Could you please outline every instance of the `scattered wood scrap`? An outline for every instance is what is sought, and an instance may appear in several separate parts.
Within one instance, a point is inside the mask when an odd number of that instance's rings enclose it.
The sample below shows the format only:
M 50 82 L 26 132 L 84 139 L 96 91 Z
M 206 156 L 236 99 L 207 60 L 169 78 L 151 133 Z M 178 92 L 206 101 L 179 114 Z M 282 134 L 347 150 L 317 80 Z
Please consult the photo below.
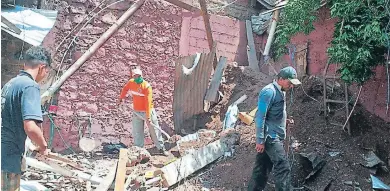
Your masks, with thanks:
M 116 173 L 118 164 L 118 162 L 115 162 L 115 164 L 111 169 L 104 179 L 97 187 L 95 190 L 96 191 L 107 191 L 111 186 L 115 178 Z
M 254 42 L 253 33 L 252 29 L 251 22 L 250 20 L 246 20 L 246 27 L 248 44 L 247 45 L 247 52 L 249 67 L 253 69 L 254 71 L 259 72 L 260 70 L 258 64 L 259 63 L 256 55 L 256 51 Z
M 118 165 L 116 173 L 115 182 L 115 191 L 122 191 L 124 190 L 126 171 L 126 165 L 128 161 L 128 150 L 126 149 L 120 149 Z
M 218 102 L 218 93 L 219 87 L 221 83 L 223 73 L 227 65 L 227 58 L 225 57 L 220 57 L 218 64 L 214 73 L 208 90 L 207 91 L 205 98 L 205 100 L 209 102 L 214 103 Z

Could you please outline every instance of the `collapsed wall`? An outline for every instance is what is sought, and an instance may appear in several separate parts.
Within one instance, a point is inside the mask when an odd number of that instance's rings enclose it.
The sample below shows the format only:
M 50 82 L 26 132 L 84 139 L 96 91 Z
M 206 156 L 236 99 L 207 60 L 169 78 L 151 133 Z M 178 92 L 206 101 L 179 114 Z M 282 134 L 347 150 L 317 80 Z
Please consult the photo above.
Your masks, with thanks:
M 178 52 L 180 32 L 180 9 L 165 2 L 159 1 L 147 1 L 79 70 L 64 83 L 58 94 L 58 105 L 57 116 L 54 121 L 61 131 L 55 131 L 52 147 L 59 151 L 66 149 L 66 143 L 76 149 L 80 136 L 88 136 L 90 114 L 92 121 L 91 128 L 92 136 L 102 142 L 122 142 L 128 145 L 131 140 L 131 112 L 128 100 L 121 108 L 116 104 L 121 88 L 129 79 L 130 66 L 135 65 L 141 66 L 146 80 L 150 82 L 153 88 L 153 92 L 155 107 L 162 124 L 172 122 L 172 104 L 174 59 L 178 57 Z M 70 55 L 65 59 L 64 66 L 70 66 L 100 37 L 102 33 L 118 19 L 130 5 L 128 0 L 126 6 L 114 6 L 111 10 L 109 9 L 94 19 L 92 23 L 83 30 L 75 46 L 71 48 Z M 70 12 L 63 12 L 61 17 L 56 24 L 57 30 L 55 39 L 58 43 L 64 36 L 70 30 L 94 7 L 87 2 L 81 1 L 77 2 L 71 2 L 69 8 Z M 45 136 L 49 138 L 50 134 L 50 121 L 45 121 Z M 65 48 L 60 48 L 60 52 L 55 57 L 58 64 L 61 59 Z M 69 43 L 64 43 L 63 47 L 67 47 Z M 173 124 L 165 124 L 171 126 Z M 64 140 L 60 137 L 60 133 Z

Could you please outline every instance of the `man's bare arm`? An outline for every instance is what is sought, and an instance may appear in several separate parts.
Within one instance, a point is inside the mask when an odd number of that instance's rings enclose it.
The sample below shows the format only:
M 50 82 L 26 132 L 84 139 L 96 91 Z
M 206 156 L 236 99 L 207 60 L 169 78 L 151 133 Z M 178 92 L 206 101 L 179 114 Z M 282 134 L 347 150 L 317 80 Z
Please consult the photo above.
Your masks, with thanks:
M 36 121 L 32 120 L 24 120 L 24 129 L 27 135 L 31 140 L 33 142 L 39 146 L 39 150 L 46 150 L 47 146 L 47 143 L 44 138 L 43 133 L 37 124 Z

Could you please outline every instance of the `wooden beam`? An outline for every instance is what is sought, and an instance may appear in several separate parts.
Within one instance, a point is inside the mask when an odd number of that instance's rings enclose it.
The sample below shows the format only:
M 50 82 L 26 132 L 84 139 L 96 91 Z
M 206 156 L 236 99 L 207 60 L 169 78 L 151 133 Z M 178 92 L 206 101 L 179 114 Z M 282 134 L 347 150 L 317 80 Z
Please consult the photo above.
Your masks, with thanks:
M 220 57 L 219 62 L 216 68 L 214 73 L 208 90 L 204 99 L 210 102 L 217 102 L 218 97 L 218 93 L 219 87 L 221 83 L 223 73 L 227 65 L 227 58 L 225 57 Z
M 210 50 L 211 51 L 213 47 L 213 40 L 211 28 L 210 24 L 209 17 L 207 10 L 207 6 L 205 0 L 199 0 L 199 2 L 201 9 L 201 13 L 203 17 L 206 31 L 207 38 Z
M 54 162 L 50 161 L 47 162 L 50 164 L 47 164 L 36 159 L 30 157 L 26 157 L 26 164 L 29 166 L 39 169 L 43 170 L 48 171 L 54 172 L 64 176 L 68 176 L 75 177 L 88 181 L 89 181 L 93 184 L 98 184 L 103 181 L 102 180 L 101 178 L 87 174 L 81 171 L 77 171 L 73 170 L 71 171 L 62 167 L 59 165 L 54 164 Z
M 126 164 L 128 161 L 128 151 L 129 150 L 121 148 L 123 149 L 120 149 L 119 157 L 118 166 L 115 179 L 115 187 L 114 191 L 123 191 L 124 189 L 126 174 Z
M 254 71 L 259 72 L 260 70 L 258 63 L 259 63 L 256 54 L 255 44 L 254 41 L 252 28 L 250 20 L 246 20 L 246 24 L 247 40 L 248 44 L 247 45 L 247 52 L 249 67 L 253 69 Z
M 166 1 L 177 6 L 182 8 L 191 12 L 196 12 L 200 10 L 200 9 L 191 5 L 185 3 L 179 0 L 164 0 Z
M 189 176 L 212 162 L 216 160 L 224 154 L 224 152 L 221 141 L 218 140 L 205 146 L 201 148 L 190 154 L 188 154 L 165 166 L 160 170 L 162 170 L 166 185 L 164 186 L 171 186 Z
M 95 190 L 96 191 L 107 191 L 111 186 L 115 178 L 116 173 L 118 164 L 117 160 L 114 165 L 114 167 L 113 165 L 109 172 L 105 177 L 103 181 L 101 182 L 100 183 Z

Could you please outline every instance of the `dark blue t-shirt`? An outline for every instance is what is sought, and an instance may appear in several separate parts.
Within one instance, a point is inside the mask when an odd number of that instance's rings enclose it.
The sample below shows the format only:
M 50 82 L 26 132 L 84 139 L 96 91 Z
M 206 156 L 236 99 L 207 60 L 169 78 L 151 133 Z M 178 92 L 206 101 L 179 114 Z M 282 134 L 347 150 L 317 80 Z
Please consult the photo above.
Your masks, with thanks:
M 24 71 L 20 71 L 20 74 L 6 83 L 2 89 L 1 96 L 1 116 L 2 120 L 1 127 L 1 171 L 20 174 L 21 172 L 21 162 L 22 156 L 25 150 L 25 143 L 27 136 L 24 130 L 23 120 L 35 120 L 40 123 L 42 120 L 42 116 L 39 85 L 35 82 L 30 74 Z

